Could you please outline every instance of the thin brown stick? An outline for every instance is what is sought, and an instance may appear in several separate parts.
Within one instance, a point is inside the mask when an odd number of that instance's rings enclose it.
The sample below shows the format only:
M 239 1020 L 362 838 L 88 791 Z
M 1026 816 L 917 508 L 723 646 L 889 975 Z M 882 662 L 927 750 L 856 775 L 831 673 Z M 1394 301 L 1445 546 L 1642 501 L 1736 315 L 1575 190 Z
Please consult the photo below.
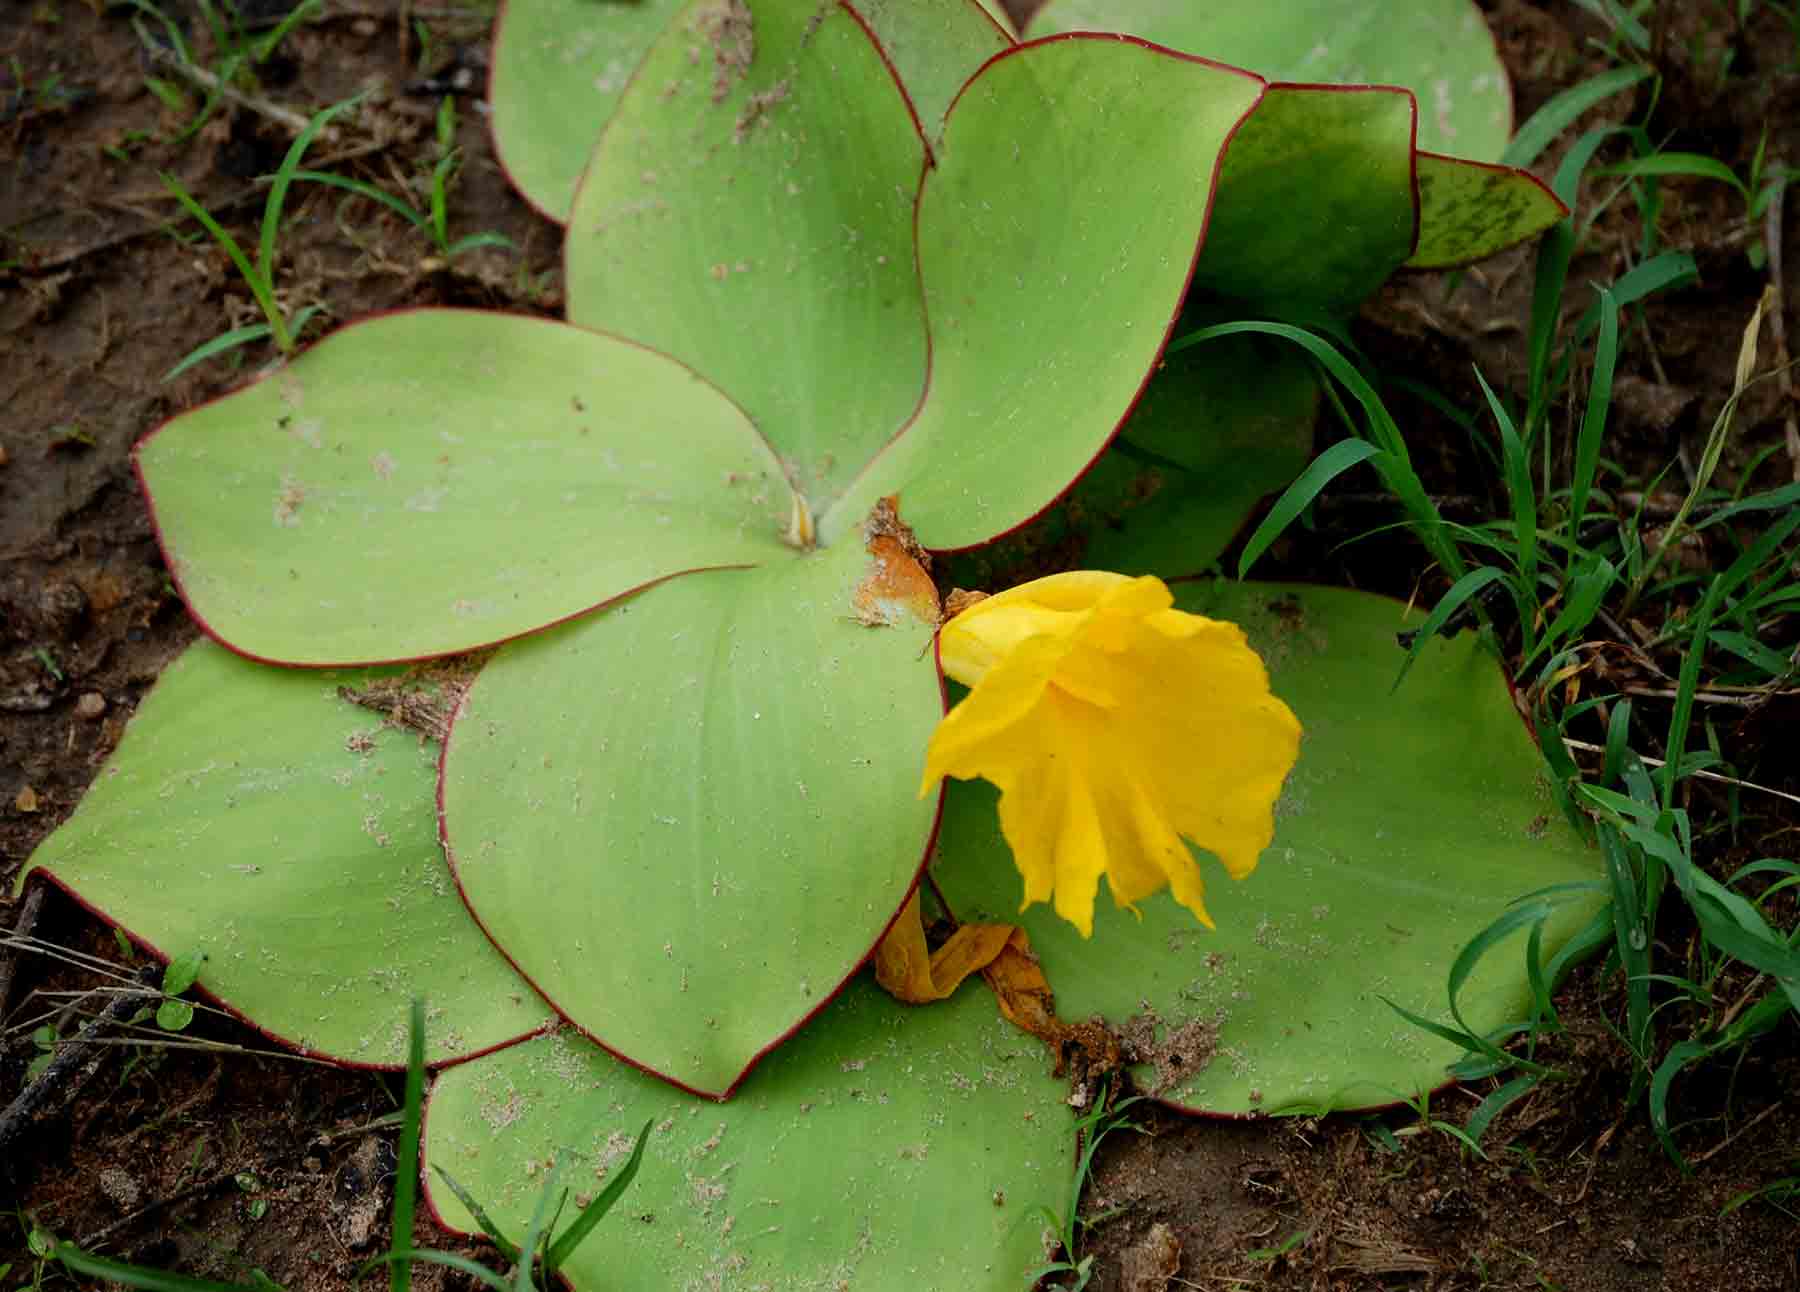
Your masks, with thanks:
M 13 939 L 0 949 L 0 1019 L 5 1017 L 18 963 L 20 945 L 33 935 L 43 905 L 47 885 L 40 880 L 29 887 L 21 904 L 13 932 Z
M 95 1252 L 101 1245 L 150 1215 L 209 1194 L 227 1182 L 233 1181 L 246 1169 L 242 1165 L 227 1169 L 165 1197 L 154 1200 L 126 1216 L 82 1238 L 77 1245 L 86 1251 Z M 398 1113 L 386 1117 L 314 1136 L 300 1148 L 291 1151 L 275 1161 L 291 1163 L 303 1154 L 326 1148 L 342 1140 L 397 1128 L 399 1117 Z M 157 1121 L 167 1121 L 170 1115 L 181 1110 L 172 1110 Z M 130 1134 L 121 1142 L 130 1142 Z
M 245 1168 L 239 1166 L 218 1173 L 198 1183 L 151 1202 L 124 1217 L 81 1239 L 78 1245 L 83 1251 L 94 1252 L 114 1235 L 125 1230 L 145 1217 L 158 1211 L 209 1194 L 222 1185 L 233 1181 Z
M 60 1048 L 47 1067 L 0 1114 L 0 1170 L 14 1188 L 22 1188 L 21 1168 L 28 1165 L 27 1156 L 16 1151 L 15 1142 L 48 1111 L 54 1099 L 58 1108 L 69 1105 L 106 1059 L 106 1051 L 102 1034 L 141 1008 L 161 998 L 153 986 L 161 969 L 147 965 L 137 980 L 145 990 L 119 995 L 107 1009 L 84 1027 L 73 1042 Z
M 273 121 L 293 135 L 299 135 L 308 126 L 308 118 L 258 95 L 239 90 L 210 71 L 183 59 L 172 50 L 156 46 L 150 51 L 153 61 L 160 63 L 203 90 Z M 328 125 L 320 134 L 333 143 L 337 138 L 336 128 Z
M 1696 1166 L 1704 1163 L 1734 1142 L 1778 1109 L 1785 1105 L 1778 1101 L 1771 1104 L 1711 1149 L 1691 1159 L 1691 1164 Z
M 1693 698 L 1697 703 L 1723 704 L 1747 708 L 1760 703 L 1764 697 L 1757 694 L 1734 694 L 1709 690 L 1694 692 Z M 1628 685 L 1621 689 L 1627 694 L 1645 698 L 1672 699 L 1678 698 L 1678 692 L 1673 688 L 1656 688 Z
M 1787 792 L 1702 769 L 1689 773 L 1696 777 L 1740 788 L 1752 790 L 1778 797 L 1796 804 L 1800 804 L 1800 797 Z M 1569 750 L 1594 753 L 1605 753 L 1605 747 L 1600 745 L 1565 737 L 1563 742 Z M 1641 761 L 1650 766 L 1661 767 L 1665 765 L 1665 760 L 1640 754 Z

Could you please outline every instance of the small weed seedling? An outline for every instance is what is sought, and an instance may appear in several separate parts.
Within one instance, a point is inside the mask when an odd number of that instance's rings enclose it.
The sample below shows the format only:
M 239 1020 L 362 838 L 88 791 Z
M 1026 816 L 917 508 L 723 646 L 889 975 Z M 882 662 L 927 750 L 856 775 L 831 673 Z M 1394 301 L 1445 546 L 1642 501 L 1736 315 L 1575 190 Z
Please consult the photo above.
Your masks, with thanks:
M 512 1267 L 506 1276 L 458 1254 L 411 1246 L 419 1177 L 419 1149 L 425 1079 L 423 1002 L 413 1002 L 409 1027 L 409 1057 L 396 1166 L 390 1249 L 362 1265 L 356 1277 L 359 1287 L 375 1269 L 388 1268 L 390 1292 L 409 1292 L 413 1264 L 422 1261 L 456 1269 L 497 1292 L 528 1292 L 556 1287 L 557 1271 L 628 1189 L 638 1171 L 651 1127 L 647 1122 L 638 1134 L 629 1156 L 596 1197 L 580 1210 L 560 1235 L 553 1231 L 568 1201 L 568 1191 L 557 1188 L 560 1171 L 553 1169 L 545 1182 L 523 1242 L 515 1244 L 489 1220 L 481 1207 L 441 1170 L 439 1174 L 476 1217 L 485 1232 Z M 75 1275 L 150 1292 L 271 1292 L 279 1287 L 258 1269 L 248 1283 L 226 1284 L 111 1260 L 58 1240 L 35 1224 L 28 1225 L 29 1245 L 42 1264 L 52 1257 Z M 234 1182 L 248 1195 L 261 1187 L 254 1174 L 241 1173 Z M 266 1213 L 266 1200 L 251 1199 L 252 1220 Z
M 1036 1287 L 1041 1280 L 1056 1275 L 1073 1275 L 1073 1281 L 1060 1285 L 1072 1292 L 1079 1292 L 1087 1287 L 1093 1275 L 1093 1256 L 1081 1256 L 1082 1232 L 1098 1221 L 1085 1219 L 1079 1213 L 1081 1197 L 1091 1173 L 1093 1160 L 1103 1140 L 1114 1131 L 1125 1129 L 1143 1133 L 1145 1128 L 1128 1117 L 1125 1110 L 1146 1098 L 1138 1094 L 1109 1104 L 1112 1084 L 1103 1082 L 1094 1097 L 1094 1108 L 1074 1124 L 1078 1157 L 1061 1214 L 1042 1202 L 1033 1206 L 1028 1214 L 1042 1218 L 1062 1249 L 1062 1258 L 1039 1267 L 1028 1276 L 1027 1287 Z
M 300 331 L 324 306 L 307 305 L 290 320 L 276 296 L 277 237 L 288 189 L 296 177 L 302 157 L 316 136 L 333 117 L 360 101 L 360 96 L 326 108 L 314 115 L 290 147 L 273 178 L 264 206 L 256 257 L 253 262 L 235 238 L 168 173 L 161 176 L 166 188 L 224 249 L 250 289 L 265 318 L 266 322 L 233 329 L 197 347 L 166 373 L 162 379 L 166 382 L 202 361 L 263 338 L 272 338 L 284 356 L 294 351 Z
M 1596 836 L 1606 868 L 1603 882 L 1558 885 L 1524 896 L 1461 950 L 1448 975 L 1449 1026 L 1394 1005 L 1411 1022 L 1469 1052 L 1452 1074 L 1466 1080 L 1514 1073 L 1486 1097 L 1461 1130 L 1437 1122 L 1475 1152 L 1492 1118 L 1558 1072 L 1534 1059 L 1537 1042 L 1561 1030 L 1550 994 L 1578 957 L 1604 951 L 1603 975 L 1623 974 L 1626 1004 L 1617 1035 L 1635 1061 L 1630 1099 L 1646 1098 L 1653 1127 L 1671 1158 L 1682 1161 L 1670 1127 L 1668 1093 L 1681 1070 L 1710 1057 L 1734 1052 L 1800 1009 L 1800 928 L 1783 930 L 1770 919 L 1771 898 L 1800 883 L 1800 864 L 1771 857 L 1752 862 L 1720 882 L 1695 861 L 1695 829 L 1676 794 L 1687 777 L 1706 777 L 1739 788 L 1709 728 L 1704 749 L 1692 749 L 1699 693 L 1757 696 L 1789 682 L 1795 661 L 1766 642 L 1770 629 L 1800 601 L 1792 560 L 1800 523 L 1800 485 L 1747 496 L 1713 488 L 1738 401 L 1753 379 L 1766 297 L 1745 326 L 1732 395 L 1713 424 L 1687 492 L 1671 521 L 1652 532 L 1638 506 L 1624 507 L 1604 479 L 1603 446 L 1625 309 L 1651 293 L 1692 281 L 1694 264 L 1684 252 L 1654 255 L 1605 289 L 1565 340 L 1554 328 L 1578 229 L 1573 214 L 1550 234 L 1540 255 L 1529 343 L 1530 373 L 1525 414 L 1519 421 L 1478 373 L 1499 444 L 1489 450 L 1509 503 L 1505 517 L 1483 526 L 1448 526 L 1395 468 L 1405 451 L 1368 383 L 1314 345 L 1313 353 L 1366 407 L 1374 433 L 1334 445 L 1295 481 L 1245 547 L 1244 565 L 1255 559 L 1336 474 L 1372 460 L 1404 504 L 1421 539 L 1453 582 L 1410 640 L 1406 668 L 1429 638 L 1474 618 L 1495 635 L 1490 596 L 1498 591 L 1515 611 L 1510 649 L 1564 813 Z M 1631 648 L 1658 674 L 1651 652 L 1680 648 L 1679 674 L 1660 676 L 1672 705 L 1661 759 L 1632 749 L 1633 701 L 1622 693 L 1577 698 L 1610 624 L 1645 618 L 1652 606 L 1662 610 L 1662 634 Z M 1525 930 L 1531 1009 L 1523 1022 L 1484 1035 L 1465 1024 L 1458 999 L 1484 955 Z M 1540 931 L 1557 910 L 1600 889 L 1611 903 L 1552 957 L 1542 956 Z M 1693 951 L 1675 973 L 1653 959 L 1671 893 L 1699 926 Z M 1686 534 L 1703 532 L 1711 543 L 1737 549 L 1719 570 L 1699 577 L 1674 568 L 1667 556 Z M 1675 174 L 1728 178 L 1706 159 L 1660 153 L 1605 171 L 1639 180 Z M 1556 445 L 1551 411 L 1566 398 L 1572 372 L 1584 364 L 1593 374 L 1567 443 Z M 1579 139 L 1555 184 L 1567 201 L 1608 131 Z M 1656 1039 L 1656 1014 L 1674 1003 L 1684 1007 L 1687 1035 L 1667 1046 Z M 1613 93 L 1643 77 L 1623 68 L 1592 85 Z M 1543 110 L 1554 115 L 1592 98 L 1586 86 Z M 1709 647 L 1726 662 L 1703 688 L 1702 673 Z M 1728 177 L 1753 205 L 1775 190 L 1747 184 Z M 1604 742 L 1575 740 L 1579 723 L 1603 726 Z M 1598 754 L 1598 772 L 1583 772 L 1570 749 Z M 1529 122 L 1518 138 L 1528 143 L 1537 133 Z M 1566 484 L 1552 469 L 1566 462 Z
M 211 37 L 215 58 L 210 68 L 197 59 L 180 26 L 150 0 L 123 0 L 139 14 L 132 20 L 139 39 L 154 61 L 165 64 L 203 93 L 203 101 L 169 142 L 179 144 L 194 136 L 226 97 L 240 98 L 259 89 L 255 69 L 265 63 L 288 34 L 322 8 L 323 0 L 302 0 L 277 25 L 261 36 L 250 33 L 234 0 L 224 0 L 223 10 L 211 0 L 196 0 Z M 186 115 L 192 106 L 186 93 L 177 85 L 161 77 L 145 75 L 145 86 L 171 111 Z M 153 34 L 143 23 L 147 17 L 159 26 L 161 34 Z
M 461 155 L 455 145 L 456 117 L 454 96 L 443 96 L 436 121 L 436 134 L 439 157 L 428 177 L 428 209 L 423 211 L 367 181 L 311 170 L 295 172 L 295 179 L 326 185 L 365 198 L 394 212 L 430 238 L 439 255 L 446 261 L 483 246 L 516 250 L 509 237 L 494 231 L 482 231 L 451 240 L 448 233 L 448 191 L 457 174 Z

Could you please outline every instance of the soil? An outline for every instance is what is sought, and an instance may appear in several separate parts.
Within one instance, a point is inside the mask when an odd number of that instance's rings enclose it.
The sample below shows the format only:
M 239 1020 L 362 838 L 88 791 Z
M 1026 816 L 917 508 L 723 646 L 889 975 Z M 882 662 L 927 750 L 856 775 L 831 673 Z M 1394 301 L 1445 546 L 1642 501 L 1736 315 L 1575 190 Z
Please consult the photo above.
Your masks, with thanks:
M 167 143 L 186 119 L 145 88 L 153 66 L 126 10 L 70 0 L 12 0 L 0 12 L 0 654 L 0 892 L 38 842 L 73 809 L 150 682 L 194 634 L 163 570 L 127 460 L 132 441 L 165 418 L 230 388 L 272 353 L 261 343 L 165 382 L 162 375 L 198 344 L 256 317 L 248 294 L 217 246 L 167 229 L 176 209 L 155 176 L 166 169 L 243 239 L 252 239 L 262 195 L 253 178 L 273 169 L 292 136 L 267 113 L 226 104 L 186 143 Z M 1567 1030 L 1550 1058 L 1572 1076 L 1507 1111 L 1472 1156 L 1439 1123 L 1460 1124 L 1488 1086 L 1442 1091 L 1429 1113 L 1237 1123 L 1192 1120 L 1152 1109 L 1105 1142 L 1085 1205 L 1098 1289 L 1232 1288 L 1800 1289 L 1799 1188 L 1734 1206 L 1743 1195 L 1800 1174 L 1800 1030 L 1791 1018 L 1728 1066 L 1697 1068 L 1675 1085 L 1671 1116 L 1693 1173 L 1672 1165 L 1627 1094 L 1632 1062 L 1615 1038 L 1621 987 L 1589 966 L 1557 996 Z M 203 1013 L 190 1032 L 194 1046 L 107 1050 L 75 1097 L 0 1166 L 0 1201 L 0 1287 L 34 1282 L 24 1218 L 118 1258 L 239 1280 L 258 1267 L 287 1288 L 341 1288 L 380 1241 L 393 1158 L 394 1078 L 297 1063 L 226 1017 Z M 437 93 L 457 87 L 464 164 L 451 199 L 452 235 L 495 229 L 520 250 L 479 250 L 446 267 L 416 230 L 316 186 L 297 193 L 281 239 L 284 300 L 324 306 L 323 324 L 408 305 L 463 304 L 552 314 L 559 305 L 559 232 L 511 192 L 494 161 L 480 109 L 487 14 L 426 3 L 326 0 L 322 18 L 295 31 L 261 75 L 265 97 L 303 112 L 367 89 L 374 107 L 308 161 L 419 194 L 433 162 Z M 1730 389 L 1739 335 L 1768 279 L 1745 254 L 1760 233 L 1724 185 L 1668 180 L 1658 221 L 1663 243 L 1695 254 L 1701 283 L 1654 299 L 1627 339 L 1607 454 L 1640 491 L 1673 460 L 1690 463 Z M 1745 173 L 1765 136 L 1769 162 L 1800 160 L 1800 39 L 1771 5 L 1687 1 L 1657 6 L 1655 60 L 1665 80 L 1650 132 L 1669 149 L 1705 153 Z M 1363 312 L 1356 339 L 1375 362 L 1477 408 L 1476 362 L 1497 388 L 1522 390 L 1532 253 L 1526 249 L 1459 276 L 1401 277 Z M 1344 492 L 1320 508 L 1318 528 L 1283 539 L 1264 573 L 1433 597 L 1444 587 L 1405 536 L 1339 547 L 1390 514 L 1386 502 Z M 1582 5 L 1492 0 L 1484 6 L 1513 77 L 1519 117 L 1605 66 L 1603 29 Z M 13 1022 L 106 983 L 81 959 L 0 949 L 0 1011 L 0 1104 L 17 1094 L 34 1047 Z M 1502 515 L 1494 472 L 1458 426 L 1396 392 L 1394 405 L 1434 495 L 1463 519 Z M 1794 801 L 1694 790 L 1708 864 L 1793 855 Z M 1783 446 L 1781 394 L 1772 381 L 1746 399 L 1721 478 L 1768 489 L 1800 471 Z M 1800 780 L 1781 719 L 1719 728 L 1734 762 L 1791 796 Z M 1643 213 L 1620 201 L 1594 227 L 1570 281 L 1612 282 L 1639 254 Z M 121 963 L 112 930 L 50 891 L 35 929 L 45 944 Z M 1800 255 L 1790 254 L 1785 299 L 1800 300 Z M 1580 124 L 1624 119 L 1629 95 Z M 424 1287 L 469 1281 L 431 1268 L 417 1276 Z M 170 3 L 205 46 L 194 10 Z M 422 1243 L 455 1246 L 421 1220 Z

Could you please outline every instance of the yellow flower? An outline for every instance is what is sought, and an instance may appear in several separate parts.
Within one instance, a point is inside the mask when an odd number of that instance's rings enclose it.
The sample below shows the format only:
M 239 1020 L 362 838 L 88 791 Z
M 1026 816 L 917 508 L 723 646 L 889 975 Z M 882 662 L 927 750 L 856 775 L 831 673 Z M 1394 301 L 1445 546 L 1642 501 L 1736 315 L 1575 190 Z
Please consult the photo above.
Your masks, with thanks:
M 1215 854 L 1235 879 L 1250 874 L 1273 835 L 1272 806 L 1298 754 L 1300 723 L 1269 691 L 1266 669 L 1237 626 L 1176 610 L 1168 587 L 1157 579 L 1081 570 L 1034 581 L 977 602 L 944 625 L 938 642 L 943 670 L 973 690 L 940 722 L 928 749 L 921 795 L 945 776 L 986 778 L 999 787 L 1001 828 L 1024 878 L 1023 903 L 1053 900 L 1055 911 L 1090 937 L 1098 881 L 1104 873 L 1116 903 L 1128 907 L 1165 886 L 1209 928 L 1200 872 L 1182 837 Z

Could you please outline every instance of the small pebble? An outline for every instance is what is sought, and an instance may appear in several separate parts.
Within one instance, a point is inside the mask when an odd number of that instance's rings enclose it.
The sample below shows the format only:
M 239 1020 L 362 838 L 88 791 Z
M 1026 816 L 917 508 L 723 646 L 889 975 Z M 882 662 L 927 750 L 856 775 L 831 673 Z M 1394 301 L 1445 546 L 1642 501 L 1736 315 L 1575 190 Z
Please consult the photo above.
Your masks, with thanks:
M 122 1168 L 110 1167 L 101 1170 L 98 1175 L 99 1190 L 121 1210 L 128 1211 L 136 1208 L 142 1200 L 142 1189 L 136 1180 Z
M 96 692 L 89 692 L 81 695 L 76 702 L 74 710 L 77 717 L 86 720 L 98 719 L 105 713 L 107 705 L 103 696 Z
M 46 584 L 39 593 L 38 617 L 42 630 L 55 641 L 64 640 L 72 636 L 89 609 L 88 599 L 80 587 L 70 581 L 55 581 Z

